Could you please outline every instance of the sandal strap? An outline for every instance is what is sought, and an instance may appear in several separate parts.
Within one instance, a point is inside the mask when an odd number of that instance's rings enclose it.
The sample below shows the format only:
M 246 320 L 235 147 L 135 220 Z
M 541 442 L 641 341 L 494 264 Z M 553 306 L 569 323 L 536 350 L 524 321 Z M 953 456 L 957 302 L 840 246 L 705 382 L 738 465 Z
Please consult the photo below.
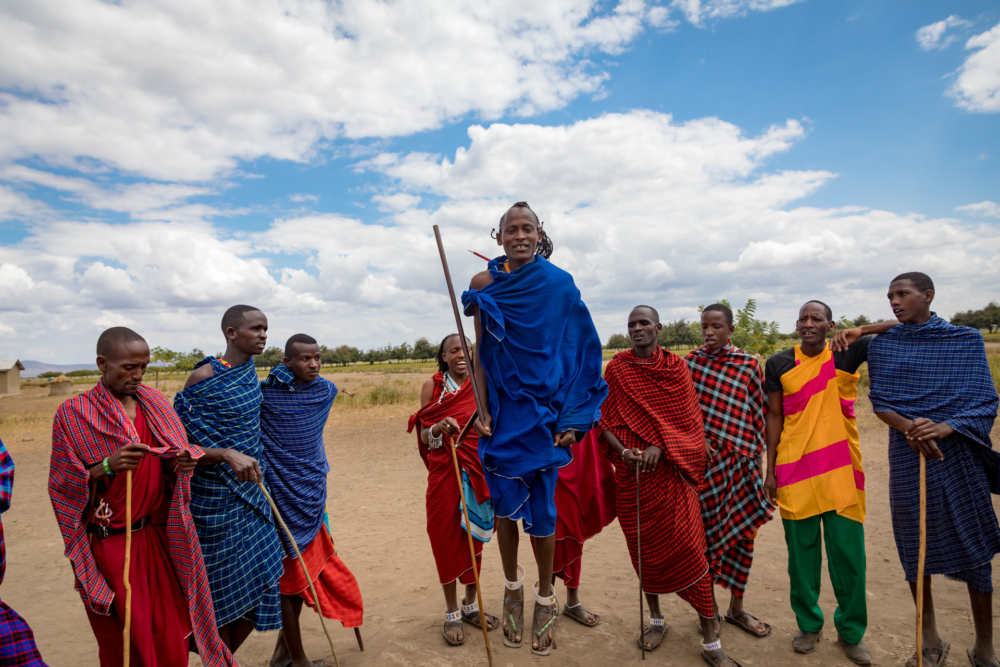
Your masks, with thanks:
M 656 618 L 649 615 L 648 620 L 651 626 L 657 626 L 657 627 L 666 625 L 666 621 L 665 617 L 660 618 Z
M 445 612 L 446 623 L 461 622 L 461 612 L 459 611 L 453 612 L 449 612 Z
M 462 611 L 466 614 L 470 615 L 479 612 L 478 600 L 474 600 L 471 604 L 467 605 L 462 604 Z
M 722 648 L 721 640 L 717 640 L 708 644 L 701 642 L 702 649 L 708 652 L 721 650 Z
M 513 582 L 508 580 L 504 577 L 505 582 L 505 586 L 507 590 L 518 590 L 523 587 L 524 575 L 525 571 L 522 565 L 518 564 L 517 567 L 518 575 L 519 577 L 517 581 Z

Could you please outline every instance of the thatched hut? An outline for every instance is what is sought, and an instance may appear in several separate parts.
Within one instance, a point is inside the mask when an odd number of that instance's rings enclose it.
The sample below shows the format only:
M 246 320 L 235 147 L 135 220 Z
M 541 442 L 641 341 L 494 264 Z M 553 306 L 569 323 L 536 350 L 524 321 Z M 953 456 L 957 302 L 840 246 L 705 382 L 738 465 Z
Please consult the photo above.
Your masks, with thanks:
M 20 371 L 24 371 L 25 368 L 18 359 L 0 359 L 0 394 L 16 394 L 20 393 Z
M 49 388 L 49 396 L 67 396 L 73 394 L 73 386 L 72 379 L 64 375 L 60 375 L 50 381 Z

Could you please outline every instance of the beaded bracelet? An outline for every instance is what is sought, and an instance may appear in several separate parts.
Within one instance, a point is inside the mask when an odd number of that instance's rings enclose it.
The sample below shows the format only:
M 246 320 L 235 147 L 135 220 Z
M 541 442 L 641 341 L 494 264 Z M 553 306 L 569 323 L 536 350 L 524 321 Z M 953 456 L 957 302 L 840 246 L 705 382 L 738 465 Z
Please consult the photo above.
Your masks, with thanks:
M 115 475 L 110 466 L 110 457 L 106 457 L 102 463 L 103 469 L 108 477 Z

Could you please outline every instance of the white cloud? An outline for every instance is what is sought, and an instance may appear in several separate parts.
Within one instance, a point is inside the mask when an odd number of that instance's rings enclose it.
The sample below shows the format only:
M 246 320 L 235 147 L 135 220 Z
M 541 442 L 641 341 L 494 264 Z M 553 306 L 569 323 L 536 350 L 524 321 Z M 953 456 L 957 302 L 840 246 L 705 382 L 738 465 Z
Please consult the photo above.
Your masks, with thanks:
M 702 25 L 706 19 L 729 18 L 745 15 L 749 11 L 768 11 L 785 7 L 805 0 L 672 0 L 670 6 L 682 12 L 687 20 L 696 25 Z
M 291 201 L 299 203 L 304 202 L 318 202 L 319 197 L 315 195 L 305 194 L 294 194 L 289 196 L 289 198 Z
M 945 315 L 987 302 L 999 279 L 1000 230 L 993 226 L 848 206 L 824 209 L 802 205 L 802 200 L 836 175 L 827 171 L 769 170 L 769 158 L 794 148 L 807 132 L 793 119 L 753 136 L 715 117 L 676 123 L 669 115 L 639 110 L 554 126 L 498 124 L 469 128 L 469 144 L 446 157 L 415 153 L 380 156 L 357 167 L 378 173 L 385 187 L 371 197 L 376 203 L 396 202 L 379 225 L 333 214 L 291 214 L 252 234 L 226 232 L 208 223 L 152 221 L 118 225 L 87 221 L 53 220 L 37 224 L 23 243 L 0 247 L 0 303 L 5 304 L 4 323 L 28 335 L 2 341 L 0 354 L 23 356 L 11 343 L 32 348 L 59 340 L 65 360 L 88 358 L 92 341 L 112 315 L 126 317 L 154 343 L 177 349 L 197 346 L 212 352 L 222 346 L 217 321 L 225 307 L 240 301 L 258 305 L 269 315 L 274 343 L 297 331 L 311 332 L 328 344 L 348 343 L 367 347 L 449 333 L 453 327 L 431 227 L 440 224 L 457 290 L 484 264 L 466 251 L 499 254 L 488 234 L 510 202 L 526 198 L 539 213 L 555 243 L 555 263 L 570 270 L 592 310 L 602 337 L 621 330 L 628 309 L 637 302 L 653 302 L 666 318 L 694 317 L 696 306 L 724 296 L 739 304 L 750 296 L 761 299 L 760 315 L 790 325 L 799 304 L 820 297 L 840 314 L 887 316 L 883 295 L 886 279 L 905 270 L 923 270 L 935 276 L 940 311 Z
M 916 31 L 915 36 L 920 46 L 924 50 L 944 49 L 957 40 L 957 36 L 953 34 L 946 35 L 949 29 L 959 27 L 967 27 L 972 25 L 971 21 L 966 21 L 955 15 L 950 15 L 945 19 L 922 27 Z
M 957 207 L 956 210 L 966 212 L 973 216 L 982 216 L 1000 218 L 1000 204 L 987 200 L 982 202 Z
M 966 44 L 966 49 L 976 51 L 968 56 L 957 72 L 957 78 L 947 92 L 955 98 L 958 106 L 972 112 L 987 113 L 1000 112 L 1000 23 L 991 29 L 969 39 Z
M 119 170 L 165 180 L 198 182 L 236 167 L 237 161 L 266 156 L 282 160 L 309 161 L 322 139 L 396 136 L 426 130 L 471 113 L 490 119 L 508 112 L 528 116 L 563 106 L 578 95 L 596 92 L 607 75 L 579 58 L 593 51 L 620 53 L 642 31 L 647 9 L 642 0 L 621 0 L 609 13 L 597 15 L 595 0 L 568 0 L 497 2 L 486 0 L 399 0 L 389 5 L 379 0 L 331 3 L 314 0 L 203 3 L 195 0 L 156 0 L 140 3 L 111 3 L 98 0 L 38 0 L 0 4 L 0 106 L 0 154 L 10 160 L 36 155 L 55 165 L 86 168 L 85 157 Z

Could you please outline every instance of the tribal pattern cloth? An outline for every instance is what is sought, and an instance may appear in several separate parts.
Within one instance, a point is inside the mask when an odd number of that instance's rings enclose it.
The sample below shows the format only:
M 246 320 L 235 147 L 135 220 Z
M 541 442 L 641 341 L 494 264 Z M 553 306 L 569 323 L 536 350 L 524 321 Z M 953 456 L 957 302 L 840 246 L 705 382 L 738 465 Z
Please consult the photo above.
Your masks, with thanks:
M 458 579 L 464 584 L 473 584 L 472 564 L 466 535 L 461 525 L 460 497 L 448 440 L 442 447 L 432 450 L 420 440 L 420 428 L 428 428 L 448 417 L 453 417 L 463 428 L 476 410 L 471 381 L 467 379 L 455 394 L 445 392 L 444 377 L 440 372 L 432 377 L 433 385 L 431 400 L 408 420 L 408 433 L 416 430 L 418 450 L 428 472 L 428 482 L 426 494 L 426 508 L 427 530 L 441 584 L 448 584 Z M 478 439 L 475 430 L 471 430 L 456 450 L 460 467 L 467 474 L 478 503 L 490 502 L 490 495 L 478 453 Z M 482 541 L 474 540 L 477 568 L 481 568 Z
M 602 408 L 601 428 L 614 434 L 626 448 L 645 450 L 652 445 L 662 450 L 662 456 L 655 470 L 640 474 L 643 589 L 648 593 L 663 594 L 687 590 L 705 577 L 707 572 L 705 533 L 701 517 L 699 491 L 704 487 L 706 462 L 703 422 L 699 403 L 686 364 L 676 355 L 658 348 L 651 359 L 640 359 L 632 349 L 617 354 L 608 365 L 605 374 L 610 393 Z M 638 568 L 636 497 L 636 474 L 605 441 L 606 454 L 616 467 L 616 494 L 617 516 L 628 545 L 633 567 Z M 711 616 L 711 594 L 706 615 Z M 710 579 L 704 588 L 710 592 Z
M 528 525 L 536 524 L 531 515 L 530 489 L 541 471 L 553 470 L 569 463 L 572 457 L 569 448 L 553 447 L 553 434 L 571 429 L 584 433 L 593 427 L 608 389 L 601 376 L 602 347 L 591 318 L 571 275 L 536 254 L 533 261 L 508 274 L 504 269 L 506 256 L 488 262 L 493 281 L 481 290 L 470 289 L 461 296 L 467 316 L 478 310 L 483 335 L 477 353 L 486 376 L 492 422 L 492 435 L 479 440 L 479 450 L 498 517 L 523 518 Z M 553 534 L 539 523 L 531 534 Z M 544 506 L 555 516 L 553 500 L 546 497 Z
M 701 405 L 706 435 L 716 452 L 706 475 L 707 486 L 701 494 L 702 517 L 706 530 L 707 556 L 715 581 L 739 596 L 744 594 L 753 556 L 753 534 L 772 517 L 773 507 L 765 495 L 758 458 L 764 453 L 767 404 L 762 371 L 756 358 L 728 343 L 722 350 L 712 350 L 704 346 L 685 357 Z
M 925 324 L 897 326 L 873 340 L 868 352 L 872 408 L 877 412 L 894 411 L 908 419 L 924 418 L 951 426 L 956 432 L 938 443 L 946 458 L 926 461 L 927 517 L 925 574 L 942 574 L 969 583 L 985 594 L 991 592 L 990 561 L 1000 550 L 1000 532 L 989 492 L 1000 492 L 1000 455 L 992 447 L 990 433 L 998 408 L 998 397 L 987 362 L 982 334 L 975 329 L 950 325 L 934 314 Z M 889 449 L 889 491 L 895 541 L 907 581 L 915 581 L 919 543 L 919 458 L 899 431 L 890 428 Z
M 94 388 L 65 401 L 56 412 L 53 428 L 53 446 L 50 466 L 49 493 L 65 544 L 65 555 L 72 562 L 76 586 L 88 610 L 103 616 L 109 615 L 114 595 L 94 560 L 83 519 L 89 499 L 89 468 L 128 445 L 140 443 L 136 429 L 119 401 L 107 390 L 101 381 Z M 166 530 L 168 555 L 186 597 L 195 639 L 206 667 L 221 667 L 236 664 L 232 656 L 221 641 L 214 623 L 213 603 L 202 555 L 191 512 L 191 474 L 178 472 L 168 515 Z M 201 448 L 188 443 L 183 426 L 165 396 L 157 390 L 141 384 L 136 395 L 148 426 L 162 446 L 149 449 L 148 455 L 171 459 L 185 450 L 198 459 L 203 455 Z
M 321 377 L 307 383 L 296 384 L 293 372 L 283 364 L 275 367 L 261 385 L 263 400 L 261 411 L 261 439 L 263 446 L 263 456 L 267 462 L 266 476 L 270 492 L 300 551 L 304 551 L 319 532 L 326 509 L 327 491 L 327 476 L 330 470 L 322 435 L 338 390 L 333 383 Z M 285 535 L 281 534 L 286 556 L 295 555 Z
M 46 667 L 37 648 L 32 631 L 24 619 L 0 600 L 0 665 L 14 667 Z M 14 476 L 14 464 L 4 444 L 0 440 L 0 516 L 10 508 Z M 0 522 L 0 584 L 2 584 L 5 572 L 6 559 L 2 520 Z
M 266 499 L 257 484 L 240 482 L 228 464 L 197 467 L 191 482 L 191 509 L 201 544 L 215 608 L 216 624 L 220 627 L 240 618 L 252 620 L 258 632 L 281 628 L 279 580 L 282 572 L 283 549 Z M 229 448 L 256 459 L 266 479 L 267 466 L 262 457 L 260 426 L 261 391 L 253 361 L 232 368 L 213 357 L 208 357 L 195 367 L 211 364 L 215 375 L 186 388 L 175 396 L 174 406 L 192 443 L 204 448 Z

